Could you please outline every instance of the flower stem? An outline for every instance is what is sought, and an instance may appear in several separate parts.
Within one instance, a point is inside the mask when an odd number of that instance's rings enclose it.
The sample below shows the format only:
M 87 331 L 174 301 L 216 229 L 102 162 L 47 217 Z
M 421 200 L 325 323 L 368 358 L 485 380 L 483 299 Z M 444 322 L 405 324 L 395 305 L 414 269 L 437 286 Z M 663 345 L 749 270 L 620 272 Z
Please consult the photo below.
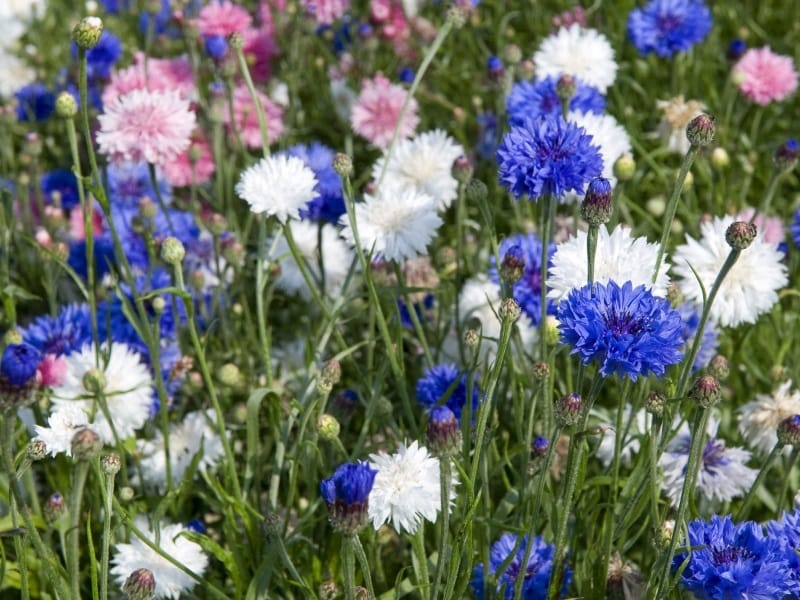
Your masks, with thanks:
M 355 571 L 354 548 L 353 536 L 349 535 L 345 535 L 341 558 L 342 560 L 343 580 L 345 600 L 355 600 Z
M 252 100 L 255 107 L 260 133 L 262 139 L 263 155 L 265 157 L 269 156 L 270 152 L 269 147 L 268 126 L 264 109 L 258 96 L 241 46 L 236 46 L 235 51 L 239 67 Z
M 769 181 L 767 190 L 765 193 L 758 211 L 754 211 L 749 221 L 750 225 L 754 222 L 757 216 L 760 214 L 765 218 L 767 217 L 767 212 L 771 205 L 772 200 L 777 189 L 778 185 L 781 180 L 789 171 L 785 170 L 776 169 L 772 174 Z
M 543 203 L 542 219 L 541 221 L 542 249 L 540 273 L 541 288 L 540 292 L 541 312 L 541 318 L 539 326 L 540 346 L 541 350 L 540 361 L 547 361 L 548 356 L 546 331 L 547 313 L 548 306 L 547 301 L 547 279 L 549 256 L 549 247 L 552 233 L 556 210 L 556 197 L 549 195 L 542 199 Z
M 734 519 L 737 523 L 741 521 L 747 516 L 751 503 L 772 465 L 782 450 L 783 446 L 779 443 L 776 443 L 766 460 L 759 470 L 756 480 L 750 488 L 742 503 Z
M 104 518 L 102 540 L 101 560 L 100 595 L 101 600 L 106 600 L 108 597 L 108 580 L 109 554 L 111 535 L 111 526 L 115 477 L 115 473 L 110 473 L 106 475 L 105 484 L 105 497 Z
M 80 554 L 79 543 L 81 528 L 80 524 L 82 499 L 87 476 L 91 465 L 90 460 L 79 460 L 75 466 L 72 482 L 68 507 L 70 519 L 70 523 L 66 538 L 67 544 L 67 553 L 66 553 L 72 598 L 80 598 Z
M 587 234 L 587 267 L 588 279 L 587 283 L 591 286 L 594 282 L 594 273 L 595 261 L 598 237 L 598 231 L 599 227 L 595 225 L 590 225 Z
M 355 556 L 359 563 L 365 582 L 369 594 L 369 598 L 376 598 L 372 581 L 370 566 L 359 537 L 355 534 L 352 538 L 353 549 Z
M 784 482 L 782 488 L 781 493 L 778 497 L 776 511 L 779 512 L 787 495 L 791 480 L 790 475 L 800 455 L 800 448 L 795 447 L 792 451 L 784 472 Z
M 414 568 L 420 596 L 424 600 L 430 600 L 430 579 L 428 570 L 427 559 L 424 536 L 424 520 L 418 526 L 412 537 L 412 543 L 415 557 Z
M 657 258 L 652 277 L 653 284 L 656 282 L 665 251 L 681 192 L 687 175 L 695 158 L 699 152 L 700 146 L 692 145 L 684 157 L 677 179 L 676 179 L 666 208 Z
M 436 570 L 435 571 L 432 598 L 439 598 L 440 579 L 450 554 L 449 535 L 450 492 L 452 485 L 452 466 L 450 456 L 441 456 L 440 461 L 441 508 L 440 534 L 438 546 Z

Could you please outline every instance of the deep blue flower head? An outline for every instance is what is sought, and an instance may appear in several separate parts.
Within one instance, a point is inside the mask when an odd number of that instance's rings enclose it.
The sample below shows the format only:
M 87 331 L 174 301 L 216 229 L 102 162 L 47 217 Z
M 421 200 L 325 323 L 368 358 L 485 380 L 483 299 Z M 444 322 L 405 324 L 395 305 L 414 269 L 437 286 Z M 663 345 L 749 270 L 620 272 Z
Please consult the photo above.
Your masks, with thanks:
M 347 463 L 338 466 L 332 477 L 322 481 L 320 485 L 320 493 L 327 504 L 341 503 L 345 505 L 360 504 L 366 503 L 374 482 L 377 471 L 373 469 L 365 462 Z
M 109 31 L 104 29 L 96 46 L 88 50 L 86 54 L 87 66 L 87 76 L 89 80 L 104 79 L 109 77 L 112 69 L 122 54 L 122 46 L 120 40 Z M 77 59 L 78 53 L 77 45 L 73 42 L 71 48 L 73 59 Z
M 191 531 L 201 534 L 206 534 L 206 528 L 203 522 L 199 519 L 193 519 L 186 523 L 186 528 Z
M 783 598 L 794 591 L 789 576 L 789 564 L 784 543 L 779 539 L 764 535 L 761 526 L 749 521 L 735 525 L 730 516 L 721 517 L 714 515 L 709 522 L 698 520 L 688 524 L 689 544 L 693 549 L 688 558 L 688 563 L 678 583 L 700 599 L 713 600 L 724 598 L 743 598 L 760 599 Z M 687 559 L 687 552 L 674 556 L 672 567 L 674 573 Z
M 449 396 L 444 404 L 450 408 L 460 422 L 467 399 L 469 384 L 468 374 L 460 370 L 453 364 L 440 364 L 427 369 L 422 378 L 418 380 L 416 387 L 416 398 L 421 405 L 429 409 L 439 404 L 452 388 Z M 472 382 L 471 407 L 473 418 L 477 413 L 478 404 L 480 400 L 481 392 L 477 382 L 478 374 L 472 373 Z
M 116 210 L 112 209 L 113 218 L 117 228 L 120 241 L 129 262 L 133 267 L 146 271 L 150 263 L 150 258 L 145 237 L 140 232 L 141 217 L 138 209 L 121 208 Z M 172 236 L 178 239 L 188 248 L 199 235 L 199 229 L 191 212 L 167 208 L 166 213 L 158 209 L 149 224 L 149 235 L 157 242 L 167 237 Z
M 58 356 L 67 355 L 79 350 L 86 344 L 91 342 L 91 327 L 89 306 L 85 304 L 68 304 L 61 307 L 58 314 L 54 317 L 47 315 L 38 317 L 26 328 L 22 332 L 23 340 L 35 347 L 44 354 L 52 354 Z
M 490 590 L 489 598 L 501 598 L 505 600 L 511 600 L 514 596 L 515 581 L 523 566 L 529 536 L 525 537 L 513 560 L 503 572 L 497 574 L 497 569 L 513 551 L 518 537 L 512 534 L 504 534 L 491 546 L 489 561 L 488 574 L 497 577 L 497 586 L 495 590 Z M 553 565 L 554 546 L 546 543 L 540 536 L 533 537 L 532 547 L 528 563 L 524 567 L 525 571 L 522 596 L 523 600 L 546 600 L 549 581 Z M 479 564 L 473 570 L 471 584 L 476 600 L 484 600 L 484 584 L 487 574 L 485 564 Z M 561 594 L 565 596 L 573 575 L 571 569 L 566 568 Z
M 549 439 L 543 436 L 536 436 L 533 441 L 531 445 L 531 454 L 538 456 L 542 456 L 546 454 L 549 448 L 550 444 Z
M 115 264 L 114 243 L 110 234 L 104 234 L 94 236 L 94 263 L 95 273 L 98 279 L 102 279 L 109 271 L 111 265 Z M 69 250 L 68 263 L 82 279 L 87 279 L 88 275 L 86 248 L 86 243 L 84 239 L 71 244 Z
M 41 352 L 33 346 L 24 342 L 19 344 L 10 344 L 4 349 L 0 363 L 0 375 L 13 386 L 22 386 L 29 382 L 35 375 L 39 365 L 43 357 Z
M 522 310 L 530 319 L 534 326 L 538 326 L 541 320 L 541 275 L 542 243 L 536 235 L 532 233 L 518 234 L 504 238 L 499 247 L 499 253 L 502 258 L 513 246 L 518 246 L 524 261 L 524 267 L 522 277 L 513 284 L 513 296 L 520 306 Z M 493 256 L 490 260 L 490 276 L 493 281 L 499 284 L 500 280 Z M 548 249 L 548 265 L 555 251 L 555 245 L 551 244 Z M 548 314 L 555 314 L 555 306 L 548 300 Z
M 700 347 L 692 367 L 692 372 L 698 371 L 707 366 L 717 353 L 718 341 L 718 328 L 712 321 L 708 321 L 705 327 Z M 680 316 L 682 321 L 681 337 L 684 341 L 684 349 L 689 350 L 694 341 L 694 337 L 699 325 L 700 319 L 700 314 L 696 308 L 690 303 L 684 303 L 676 309 Z
M 17 100 L 17 119 L 21 122 L 38 122 L 43 121 L 50 117 L 55 109 L 55 94 L 48 89 L 44 84 L 36 82 L 20 88 L 14 95 Z
M 499 124 L 497 116 L 490 112 L 478 114 L 476 118 L 479 127 L 477 140 L 475 150 L 478 156 L 486 160 L 495 158 L 497 148 L 499 132 Z
M 708 34 L 712 25 L 711 11 L 702 0 L 652 0 L 645 6 L 634 10 L 629 14 L 627 26 L 628 38 L 641 54 L 655 53 L 658 57 L 670 57 L 676 53 L 689 50 L 692 46 L 702 41 Z
M 585 365 L 596 361 L 603 376 L 614 374 L 636 381 L 639 375 L 647 376 L 649 372 L 662 377 L 667 367 L 679 362 L 682 357 L 680 349 L 683 345 L 681 317 L 665 299 L 656 297 L 642 285 L 635 288 L 627 281 L 621 288 L 616 282 L 610 281 L 605 285 L 598 283 L 573 290 L 558 305 L 557 314 L 562 341 L 572 346 L 572 354 L 578 354 Z
M 68 169 L 57 169 L 43 174 L 40 181 L 40 185 L 43 196 L 48 203 L 52 203 L 52 195 L 57 192 L 60 198 L 60 205 L 65 211 L 69 211 L 79 203 L 79 197 L 76 178 L 72 171 Z
M 214 36 L 209 36 L 205 38 L 205 49 L 209 56 L 215 59 L 220 59 L 225 55 L 228 50 L 228 44 L 226 40 L 223 36 L 218 35 Z
M 510 126 L 522 126 L 526 118 L 534 118 L 540 115 L 548 114 L 556 117 L 562 115 L 562 101 L 559 97 L 556 88 L 559 77 L 551 76 L 537 81 L 525 81 L 514 84 L 506 100 L 506 105 Z M 606 103 L 605 98 L 597 88 L 587 85 L 576 78 L 575 83 L 575 92 L 569 102 L 569 110 L 590 113 L 601 114 L 605 111 Z
M 435 303 L 435 296 L 429 292 L 423 298 L 421 302 L 413 302 L 412 306 L 417 318 L 421 323 L 427 320 Z M 397 299 L 398 309 L 401 322 L 404 328 L 411 330 L 414 328 L 414 322 L 408 306 L 401 297 Z
M 317 221 L 326 221 L 332 223 L 337 223 L 339 219 L 346 211 L 342 189 L 341 178 L 333 168 L 333 161 L 335 154 L 332 150 L 323 144 L 316 142 L 309 145 L 295 145 L 288 150 L 287 154 L 301 159 L 314 173 L 317 179 L 315 190 L 319 193 L 318 197 L 308 203 L 305 210 L 300 211 L 301 217 Z
M 747 49 L 747 43 L 740 39 L 735 39 L 730 42 L 728 47 L 727 54 L 728 59 L 732 61 L 738 60 L 744 53 Z
M 358 34 L 361 39 L 364 40 L 371 38 L 374 32 L 373 26 L 369 23 L 365 22 L 358 25 Z
M 174 36 L 177 32 L 174 27 L 170 27 L 170 23 L 172 16 L 172 10 L 170 4 L 170 0 L 162 0 L 160 11 L 154 15 L 148 11 L 141 11 L 139 15 L 139 28 L 142 33 L 146 33 L 151 30 L 157 35 L 164 34 Z
M 800 249 L 800 206 L 796 211 L 792 222 L 789 228 L 790 233 L 793 241 L 796 246 Z
M 409 84 L 413 83 L 414 77 L 415 79 L 415 74 L 412 68 L 408 67 L 403 67 L 400 71 L 398 75 L 398 79 L 404 83 Z
M 107 171 L 108 177 L 108 193 L 111 204 L 117 207 L 138 208 L 139 202 L 144 196 L 149 198 L 154 202 L 158 201 L 146 163 L 123 163 L 118 165 L 110 164 Z M 171 198 L 171 188 L 165 180 L 157 178 L 158 187 L 164 201 L 167 205 Z
M 582 128 L 571 122 L 567 122 L 562 118 L 549 115 L 542 115 L 533 119 L 526 119 L 522 125 L 512 128 L 503 138 L 497 152 L 500 183 L 518 199 L 526 195 L 532 201 L 548 194 L 559 198 L 571 189 L 582 194 L 586 183 L 601 174 L 603 163 L 598 147 L 592 144 L 592 137 Z

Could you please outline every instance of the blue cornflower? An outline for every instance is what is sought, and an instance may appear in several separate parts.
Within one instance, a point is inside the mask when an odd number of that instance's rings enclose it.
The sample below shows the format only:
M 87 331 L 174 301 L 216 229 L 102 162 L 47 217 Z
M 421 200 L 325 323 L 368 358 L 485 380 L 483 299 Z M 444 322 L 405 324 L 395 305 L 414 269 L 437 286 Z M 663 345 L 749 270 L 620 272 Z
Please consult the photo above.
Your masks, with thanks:
M 19 344 L 10 344 L 4 349 L 0 363 L 0 376 L 13 386 L 20 387 L 28 383 L 35 375 L 43 357 L 41 352 L 31 345 L 24 342 Z
M 154 14 L 149 11 L 142 11 L 139 15 L 139 27 L 141 32 L 147 34 L 149 30 L 158 35 L 165 34 L 173 36 L 177 33 L 175 27 L 170 27 L 170 22 L 172 18 L 172 10 L 170 4 L 170 0 L 162 0 L 160 12 Z
M 728 47 L 726 55 L 729 60 L 733 61 L 737 61 L 744 53 L 747 49 L 747 45 L 745 41 L 737 38 L 731 41 Z
M 440 404 L 442 400 L 448 393 L 452 389 L 444 404 L 455 414 L 456 418 L 460 421 L 467 399 L 469 384 L 469 374 L 460 370 L 453 364 L 440 364 L 427 369 L 422 377 L 418 381 L 416 387 L 416 398 L 421 405 L 429 409 Z M 471 408 L 473 417 L 476 415 L 481 392 L 477 382 L 478 375 L 474 372 L 471 377 L 472 381 Z
M 122 54 L 122 46 L 120 40 L 108 30 L 104 30 L 96 46 L 88 50 L 86 54 L 87 66 L 87 76 L 89 80 L 104 79 L 109 77 L 112 69 Z M 77 59 L 78 53 L 77 45 L 73 41 L 72 46 L 72 53 L 73 59 Z
M 205 37 L 205 49 L 209 56 L 215 59 L 222 59 L 228 50 L 228 45 L 224 36 L 215 35 Z
M 499 125 L 497 116 L 490 112 L 485 112 L 477 115 L 476 119 L 479 127 L 475 150 L 478 156 L 486 160 L 494 159 L 497 150 L 499 130 Z
M 119 207 L 138 208 L 139 202 L 143 197 L 147 197 L 156 203 L 157 197 L 152 182 L 147 163 L 122 163 L 117 165 L 111 163 L 107 170 L 109 199 L 112 205 Z M 168 183 L 161 178 L 157 178 L 157 182 L 162 199 L 168 205 L 171 198 L 171 189 Z
M 792 240 L 797 247 L 800 248 L 800 206 L 798 206 L 794 214 L 794 219 L 789 227 L 789 231 L 792 235 Z
M 411 305 L 416 314 L 417 318 L 420 322 L 424 322 L 435 304 L 435 296 L 430 293 L 426 293 L 420 302 L 412 302 Z M 397 303 L 400 320 L 404 328 L 409 329 L 414 329 L 414 324 L 409 307 L 402 298 L 398 298 Z
M 91 342 L 91 328 L 90 313 L 88 304 L 75 304 L 63 305 L 55 317 L 47 315 L 38 317 L 26 328 L 22 330 L 23 341 L 35 347 L 44 354 L 50 354 L 58 356 L 68 355 L 75 351 L 79 351 L 84 345 Z
M 36 82 L 20 88 L 14 95 L 17 100 L 17 118 L 19 122 L 43 121 L 50 117 L 55 109 L 55 94 L 48 89 L 44 84 Z
M 682 322 L 679 314 L 671 308 L 667 300 L 655 296 L 642 285 L 635 288 L 627 281 L 622 287 L 610 280 L 606 285 L 598 283 L 573 290 L 558 305 L 557 314 L 562 341 L 573 347 L 572 354 L 578 354 L 585 365 L 596 361 L 603 376 L 614 374 L 636 381 L 639 375 L 654 374 L 662 377 L 667 367 L 679 362 L 682 357 L 680 350 L 684 342 L 681 336 Z
M 40 181 L 40 186 L 44 199 L 52 202 L 52 195 L 57 192 L 59 196 L 60 205 L 65 211 L 69 211 L 79 203 L 79 197 L 77 185 L 77 180 L 73 172 L 68 169 L 57 169 L 43 174 Z
M 325 479 L 320 483 L 320 492 L 330 511 L 330 519 L 335 529 L 347 534 L 354 534 L 366 524 L 368 515 L 368 499 L 378 471 L 371 468 L 367 462 L 358 463 L 347 463 L 338 467 L 331 478 Z
M 629 14 L 627 26 L 628 38 L 641 54 L 655 53 L 658 57 L 670 57 L 676 53 L 689 50 L 692 46 L 702 41 L 708 34 L 712 25 L 711 12 L 704 2 L 697 0 L 651 0 L 646 6 L 634 10 Z
M 559 77 L 551 76 L 537 81 L 525 81 L 514 84 L 506 100 L 506 107 L 510 126 L 522 126 L 526 118 L 533 118 L 544 114 L 548 114 L 556 117 L 562 115 L 562 101 L 559 97 L 556 88 Z M 569 111 L 600 114 L 604 113 L 606 106 L 605 98 L 596 87 L 585 84 L 576 78 L 575 83 L 575 92 L 569 102 Z
M 94 267 L 96 276 L 98 280 L 103 278 L 110 270 L 110 266 L 115 264 L 115 258 L 113 238 L 110 234 L 104 234 L 94 236 Z M 75 271 L 80 276 L 86 280 L 88 276 L 88 266 L 86 252 L 86 240 L 81 240 L 71 244 L 69 250 L 68 263 Z
M 534 326 L 538 326 L 541 320 L 541 273 L 542 243 L 536 235 L 532 233 L 518 234 L 504 238 L 499 247 L 499 254 L 502 260 L 506 253 L 514 250 L 515 245 L 519 249 L 524 261 L 524 267 L 521 278 L 513 284 L 513 296 L 520 306 L 522 310 L 530 319 Z M 493 256 L 491 260 L 490 276 L 494 282 L 499 283 L 499 277 Z M 555 245 L 551 244 L 548 249 L 548 264 L 555 251 Z M 555 314 L 555 306 L 548 300 L 548 314 Z
M 298 144 L 287 150 L 287 154 L 301 159 L 314 173 L 317 180 L 317 184 L 314 189 L 319 195 L 307 204 L 305 209 L 300 211 L 301 218 L 317 221 L 325 221 L 335 224 L 346 211 L 342 189 L 341 178 L 333 168 L 334 151 L 321 143 L 315 142 L 310 145 Z
M 526 119 L 521 126 L 513 127 L 503 138 L 497 152 L 500 183 L 518 199 L 524 195 L 533 200 L 549 195 L 559 198 L 571 189 L 582 194 L 585 184 L 602 173 L 603 163 L 598 146 L 592 144 L 592 137 L 582 128 L 571 122 L 567 122 L 562 118 L 549 115 L 542 115 L 533 119 Z
M 782 598 L 793 591 L 791 580 L 787 575 L 789 571 L 789 563 L 784 544 L 779 539 L 765 536 L 761 527 L 750 521 L 735 525 L 730 515 L 722 517 L 714 515 L 708 523 L 697 519 L 688 525 L 689 541 L 692 550 L 690 554 L 682 553 L 673 557 L 672 568 L 675 572 L 684 562 L 688 561 L 678 582 L 699 599 L 742 598 L 763 599 Z
M 800 596 L 800 509 L 796 508 L 793 513 L 788 513 L 784 512 L 779 521 L 771 521 L 766 524 L 767 533 L 769 537 L 780 540 L 784 546 L 790 568 L 789 571 L 790 576 L 788 581 L 792 586 L 794 597 Z
M 528 540 L 528 536 L 524 537 L 522 543 L 513 560 L 504 571 L 498 574 L 497 570 L 513 550 L 518 536 L 511 534 L 504 534 L 492 546 L 490 550 L 488 574 L 497 578 L 497 588 L 489 597 L 509 600 L 513 598 L 516 578 L 523 568 L 522 563 L 525 557 Z M 523 600 L 546 600 L 548 587 L 552 569 L 555 546 L 548 544 L 540 537 L 536 535 L 533 539 L 532 549 L 525 571 L 522 595 Z M 471 585 L 477 600 L 484 600 L 484 582 L 486 578 L 486 569 L 484 564 L 479 564 L 473 570 Z M 563 580 L 561 595 L 566 595 L 572 576 L 572 570 L 567 567 Z
M 692 367 L 693 373 L 706 367 L 716 354 L 718 345 L 718 328 L 712 321 L 708 321 L 705 326 L 699 350 Z M 689 350 L 694 342 L 694 337 L 699 325 L 700 319 L 700 314 L 695 306 L 690 303 L 684 303 L 676 309 L 682 320 L 681 336 L 684 341 L 684 350 Z
M 413 69 L 407 66 L 400 70 L 398 77 L 400 81 L 409 85 L 413 83 L 415 77 L 415 73 Z

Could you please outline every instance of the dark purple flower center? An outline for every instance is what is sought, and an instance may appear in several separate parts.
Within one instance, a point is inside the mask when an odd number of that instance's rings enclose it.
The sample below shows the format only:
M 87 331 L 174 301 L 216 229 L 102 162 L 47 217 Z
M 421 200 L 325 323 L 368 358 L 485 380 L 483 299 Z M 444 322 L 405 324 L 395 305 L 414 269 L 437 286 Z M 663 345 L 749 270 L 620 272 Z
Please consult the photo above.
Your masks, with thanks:
M 612 310 L 606 317 L 606 325 L 609 331 L 617 338 L 628 335 L 638 335 L 645 329 L 644 324 L 642 320 L 634 317 L 627 313 L 623 313 L 619 314 Z
M 727 546 L 723 548 L 712 548 L 711 550 L 714 563 L 718 566 L 729 565 L 739 560 L 748 560 L 754 556 L 752 552 L 744 548 L 736 546 Z
M 505 576 L 512 579 L 516 579 L 521 569 L 521 565 L 519 560 L 514 560 L 505 571 Z M 535 562 L 529 562 L 529 563 L 525 572 L 525 577 L 526 579 L 534 575 L 536 571 L 537 566 Z
M 541 270 L 537 268 L 527 268 L 526 279 L 529 287 L 532 292 L 540 292 L 542 279 L 541 278 Z
M 727 465 L 730 461 L 725 455 L 726 448 L 723 441 L 715 439 L 711 439 L 706 445 L 703 452 L 703 461 L 705 470 L 713 473 L 716 468 Z
M 672 14 L 658 16 L 657 27 L 663 33 L 669 33 L 682 25 L 683 19 L 680 15 Z

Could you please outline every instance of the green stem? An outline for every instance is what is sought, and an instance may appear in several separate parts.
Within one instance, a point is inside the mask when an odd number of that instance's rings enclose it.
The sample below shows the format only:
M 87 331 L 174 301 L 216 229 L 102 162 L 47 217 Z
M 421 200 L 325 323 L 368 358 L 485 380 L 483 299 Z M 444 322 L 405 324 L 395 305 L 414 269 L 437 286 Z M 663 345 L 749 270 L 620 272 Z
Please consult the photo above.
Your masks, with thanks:
M 269 146 L 268 127 L 265 112 L 257 93 L 241 46 L 234 47 L 239 67 L 256 110 L 260 133 L 262 140 L 263 152 L 263 156 L 266 157 L 270 154 Z
M 68 506 L 70 521 L 66 537 L 68 550 L 66 554 L 70 581 L 71 595 L 73 599 L 81 598 L 80 589 L 80 550 L 79 546 L 82 497 L 91 462 L 87 460 L 79 460 L 75 466 L 72 481 Z
M 779 512 L 787 495 L 791 479 L 790 475 L 800 455 L 800 447 L 794 447 L 784 471 L 784 482 L 782 488 L 781 493 L 778 497 L 777 508 L 775 509 Z
M 754 222 L 757 216 L 760 214 L 766 219 L 768 211 L 780 181 L 790 171 L 775 169 L 771 175 L 767 190 L 765 193 L 758 211 L 754 211 L 749 221 L 750 225 Z
M 591 286 L 594 282 L 594 273 L 595 261 L 598 237 L 598 226 L 594 225 L 590 225 L 587 234 L 587 261 L 588 259 L 587 267 L 588 279 L 587 283 Z
M 684 157 L 679 173 L 672 190 L 665 212 L 665 219 L 662 228 L 662 234 L 659 245 L 657 259 L 654 268 L 652 279 L 653 283 L 656 282 L 665 251 L 681 192 L 687 175 L 695 158 L 699 151 L 700 147 L 692 145 Z
M 747 515 L 751 504 L 758 490 L 775 460 L 781 452 L 783 448 L 782 444 L 776 443 L 766 460 L 759 470 L 755 481 L 748 491 L 734 519 L 737 522 L 742 522 Z
M 100 599 L 105 600 L 108 598 L 108 579 L 109 555 L 111 536 L 111 526 L 114 490 L 115 474 L 110 473 L 106 475 L 105 484 L 105 501 L 101 556 Z
M 430 578 L 428 570 L 427 559 L 424 536 L 424 519 L 418 526 L 412 537 L 412 543 L 415 556 L 414 566 L 420 597 L 424 600 L 430 600 Z
M 542 251 L 540 271 L 541 288 L 540 292 L 541 312 L 539 328 L 540 346 L 540 361 L 547 361 L 548 357 L 546 329 L 547 323 L 547 311 L 548 307 L 547 296 L 547 278 L 549 262 L 549 247 L 552 234 L 553 226 L 556 210 L 556 197 L 549 195 L 541 199 L 543 206 L 541 227 L 542 243 Z
M 365 582 L 369 594 L 368 598 L 376 598 L 371 575 L 371 569 L 364 550 L 359 537 L 355 534 L 352 538 L 352 541 L 354 553 L 359 563 Z
M 355 600 L 355 575 L 354 544 L 352 535 L 345 535 L 344 537 L 341 556 L 342 562 L 344 592 L 345 600 Z
M 258 215 L 258 251 L 256 269 L 256 306 L 259 335 L 266 378 L 268 385 L 272 380 L 271 364 L 270 339 L 267 329 L 266 320 L 266 315 L 264 303 L 264 292 L 266 285 L 265 271 L 266 247 L 266 218 L 262 215 Z
M 450 536 L 449 529 L 450 505 L 450 491 L 452 487 L 452 469 L 451 458 L 448 456 L 440 456 L 441 510 L 440 533 L 437 552 L 437 561 L 434 579 L 432 598 L 439 598 L 438 594 L 442 575 L 449 556 L 450 547 L 449 540 Z

